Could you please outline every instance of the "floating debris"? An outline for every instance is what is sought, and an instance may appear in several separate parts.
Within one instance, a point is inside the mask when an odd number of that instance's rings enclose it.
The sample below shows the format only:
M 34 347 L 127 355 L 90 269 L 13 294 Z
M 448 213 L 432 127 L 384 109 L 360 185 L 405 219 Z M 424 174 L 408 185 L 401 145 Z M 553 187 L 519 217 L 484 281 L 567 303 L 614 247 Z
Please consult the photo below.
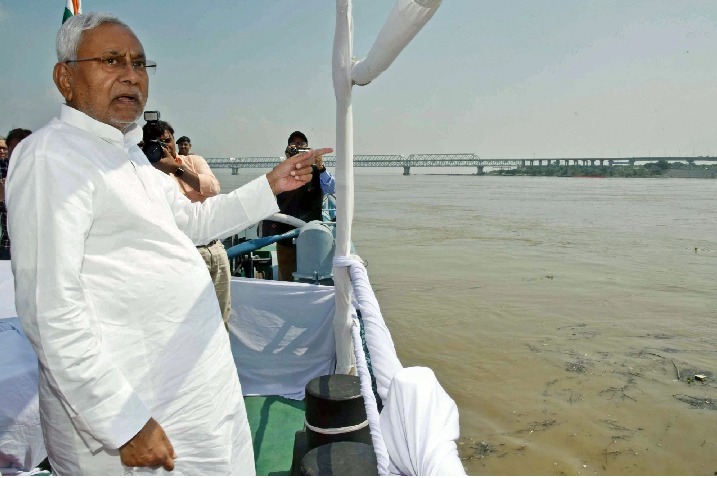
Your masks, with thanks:
M 694 408 L 701 409 L 713 410 L 717 410 L 717 401 L 711 398 L 707 397 L 695 397 L 684 395 L 678 394 L 673 396 L 679 400 L 689 404 Z
M 583 364 L 579 361 L 575 362 L 566 364 L 566 371 L 571 372 L 580 373 L 584 373 L 588 370 L 584 363 Z

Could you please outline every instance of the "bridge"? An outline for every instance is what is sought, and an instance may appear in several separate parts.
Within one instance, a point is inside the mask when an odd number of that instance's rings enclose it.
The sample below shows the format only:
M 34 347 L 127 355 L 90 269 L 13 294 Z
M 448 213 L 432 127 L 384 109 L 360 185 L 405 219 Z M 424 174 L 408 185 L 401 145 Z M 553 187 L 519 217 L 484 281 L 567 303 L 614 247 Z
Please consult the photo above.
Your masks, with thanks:
M 354 155 L 354 167 L 402 167 L 404 175 L 410 175 L 410 167 L 477 167 L 477 174 L 483 174 L 485 167 L 512 168 L 531 166 L 566 165 L 598 166 L 633 166 L 637 163 L 656 162 L 661 161 L 686 163 L 691 165 L 697 162 L 717 162 L 717 157 L 705 156 L 675 157 L 585 158 L 538 158 L 492 159 L 481 158 L 473 153 L 461 153 L 457 154 L 414 154 L 406 156 L 402 155 Z M 248 168 L 271 169 L 285 159 L 281 157 L 232 157 L 230 158 L 206 158 L 211 168 L 231 168 L 233 176 L 237 174 L 239 169 Z M 323 161 L 326 166 L 335 167 L 335 156 L 324 156 Z

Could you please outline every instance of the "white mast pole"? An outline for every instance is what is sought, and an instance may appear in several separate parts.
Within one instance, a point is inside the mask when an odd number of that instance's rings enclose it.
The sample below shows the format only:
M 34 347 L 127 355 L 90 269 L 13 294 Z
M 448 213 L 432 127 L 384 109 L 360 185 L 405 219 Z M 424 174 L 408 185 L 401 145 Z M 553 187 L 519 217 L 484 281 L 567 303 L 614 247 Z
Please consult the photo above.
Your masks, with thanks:
M 336 102 L 336 138 L 335 151 L 336 163 L 335 170 L 337 186 L 336 250 L 335 255 L 339 257 L 348 256 L 350 252 L 351 233 L 354 207 L 353 148 L 353 123 L 351 101 L 352 82 L 351 78 L 353 29 L 351 0 L 336 0 L 336 27 L 333 51 L 332 73 Z M 336 298 L 336 310 L 334 324 L 337 357 L 336 372 L 342 374 L 355 373 L 355 359 L 353 352 L 351 334 L 352 319 L 351 304 L 351 285 L 348 268 L 334 266 L 333 270 Z

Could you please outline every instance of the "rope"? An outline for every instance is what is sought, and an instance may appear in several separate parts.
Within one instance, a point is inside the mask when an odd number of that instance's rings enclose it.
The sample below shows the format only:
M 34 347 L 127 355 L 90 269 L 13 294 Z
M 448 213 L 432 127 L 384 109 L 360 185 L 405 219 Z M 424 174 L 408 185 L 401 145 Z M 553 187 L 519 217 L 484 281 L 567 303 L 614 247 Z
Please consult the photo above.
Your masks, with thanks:
M 352 335 L 357 369 L 360 382 L 361 393 L 364 399 L 373 445 L 377 460 L 377 467 L 379 475 L 385 476 L 389 475 L 389 468 L 390 458 L 381 431 L 379 413 L 377 409 L 377 405 L 371 387 L 369 375 L 359 333 L 359 327 L 355 319 L 352 329 Z
M 357 309 L 357 316 L 360 326 L 360 335 L 362 342 L 362 346 L 366 358 L 367 366 L 371 379 L 371 385 L 377 404 L 377 409 L 380 415 L 383 408 L 383 402 L 378 392 L 377 383 L 371 359 L 371 355 L 366 341 L 364 321 L 362 319 L 361 310 Z
M 323 428 L 312 426 L 305 418 L 305 426 L 312 431 L 325 435 L 335 435 L 353 432 L 365 428 L 368 424 L 368 419 L 356 425 L 337 428 Z

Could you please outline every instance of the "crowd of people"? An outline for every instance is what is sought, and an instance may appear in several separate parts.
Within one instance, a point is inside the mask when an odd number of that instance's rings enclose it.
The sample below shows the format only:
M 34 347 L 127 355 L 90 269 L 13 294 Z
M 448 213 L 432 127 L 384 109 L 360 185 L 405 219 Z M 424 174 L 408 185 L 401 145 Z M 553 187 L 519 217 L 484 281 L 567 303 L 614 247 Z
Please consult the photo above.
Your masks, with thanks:
M 18 315 L 39 359 L 40 416 L 50 463 L 55 473 L 77 475 L 126 474 L 136 467 L 151 473 L 158 468 L 189 475 L 254 474 L 252 443 L 237 374 L 225 328 L 231 307 L 229 291 L 230 269 L 221 240 L 280 211 L 308 219 L 320 219 L 320 193 L 334 191 L 334 181 L 320 160 L 331 148 L 309 149 L 307 137 L 298 130 L 289 136 L 286 159 L 268 173 L 227 194 L 220 194 L 220 184 L 202 156 L 191 153 L 191 140 L 185 135 L 174 141 L 174 129 L 166 120 L 137 124 L 147 100 L 149 77 L 157 65 L 146 58 L 143 45 L 128 25 L 112 15 L 89 13 L 71 17 L 58 31 L 53 81 L 65 101 L 58 116 L 32 134 L 27 129 L 13 130 L 0 142 L 2 234 L 0 252 L 12 258 Z M 159 139 L 163 157 L 151 163 L 137 144 Z M 289 252 L 280 256 L 281 277 L 290 280 L 296 265 Z

